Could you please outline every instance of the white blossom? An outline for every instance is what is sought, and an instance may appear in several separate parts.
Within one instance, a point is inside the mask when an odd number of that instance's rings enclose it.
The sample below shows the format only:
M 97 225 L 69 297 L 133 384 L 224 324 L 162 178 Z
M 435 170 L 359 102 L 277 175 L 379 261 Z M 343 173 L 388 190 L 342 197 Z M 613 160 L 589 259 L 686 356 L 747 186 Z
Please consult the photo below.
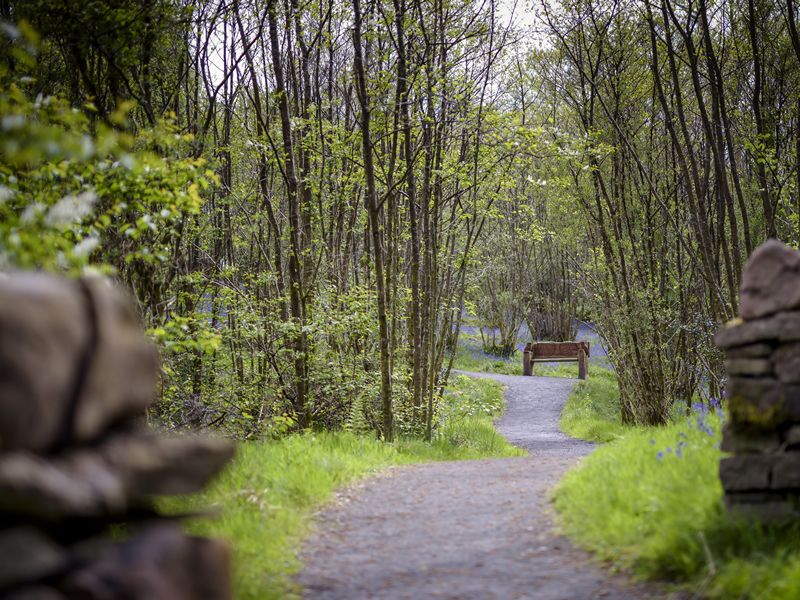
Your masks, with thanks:
M 21 222 L 26 224 L 32 222 L 36 219 L 38 215 L 42 214 L 46 208 L 44 204 L 40 202 L 36 202 L 27 206 L 22 213 L 20 217 Z
M 97 200 L 97 196 L 94 191 L 85 191 L 76 196 L 70 195 L 64 197 L 51 207 L 45 219 L 46 224 L 52 226 L 65 225 L 79 222 L 91 213 L 92 208 Z
M 2 117 L 1 124 L 3 129 L 7 131 L 23 127 L 26 121 L 25 117 L 22 115 L 7 115 Z
M 83 238 L 73 249 L 73 254 L 77 257 L 87 257 L 99 244 L 99 239 L 94 236 Z
M 14 195 L 14 191 L 5 186 L 0 183 L 0 206 Z

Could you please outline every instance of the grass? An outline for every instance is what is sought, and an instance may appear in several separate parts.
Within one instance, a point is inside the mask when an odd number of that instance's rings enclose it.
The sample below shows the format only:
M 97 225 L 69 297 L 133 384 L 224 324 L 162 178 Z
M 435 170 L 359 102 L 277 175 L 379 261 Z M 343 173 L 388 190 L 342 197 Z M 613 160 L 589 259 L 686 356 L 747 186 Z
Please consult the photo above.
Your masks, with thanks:
M 621 423 L 619 404 L 619 392 L 617 379 L 614 373 L 607 369 L 593 368 L 587 380 L 579 382 L 570 396 L 562 412 L 560 423 L 562 430 L 573 437 L 598 442 L 607 442 L 621 437 L 629 430 Z
M 299 592 L 290 577 L 300 569 L 297 552 L 303 539 L 310 531 L 312 514 L 330 497 L 334 490 L 363 477 L 394 465 L 440 460 L 451 460 L 522 455 L 522 451 L 510 445 L 493 427 L 493 420 L 503 411 L 502 386 L 496 382 L 457 376 L 453 380 L 442 406 L 442 425 L 431 443 L 416 439 L 402 439 L 394 443 L 384 443 L 372 437 L 343 432 L 298 434 L 279 439 L 240 444 L 236 461 L 202 494 L 186 498 L 174 498 L 163 502 L 163 508 L 170 511 L 192 511 L 216 508 L 220 512 L 216 518 L 193 521 L 187 526 L 192 533 L 228 539 L 234 550 L 234 596 L 238 599 L 255 599 L 262 600 L 297 596 Z
M 587 457 L 580 467 L 566 474 L 552 496 L 564 530 L 575 542 L 615 565 L 630 569 L 640 577 L 673 581 L 699 595 L 713 598 L 776 599 L 800 597 L 800 521 L 771 527 L 741 518 L 729 516 L 722 503 L 722 490 L 717 473 L 721 453 L 719 449 L 721 414 L 703 412 L 679 418 L 666 427 L 624 427 L 617 416 L 618 394 L 612 374 L 602 375 L 595 369 L 590 380 L 579 385 L 563 411 L 562 425 L 570 434 L 598 441 L 612 440 Z

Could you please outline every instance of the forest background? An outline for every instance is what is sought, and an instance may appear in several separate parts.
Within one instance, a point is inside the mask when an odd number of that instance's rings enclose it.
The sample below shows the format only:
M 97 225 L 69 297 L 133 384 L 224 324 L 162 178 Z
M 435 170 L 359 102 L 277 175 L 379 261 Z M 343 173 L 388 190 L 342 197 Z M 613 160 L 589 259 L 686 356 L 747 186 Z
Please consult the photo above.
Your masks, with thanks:
M 721 393 L 722 359 L 709 340 L 735 313 L 742 262 L 768 236 L 800 244 L 800 39 L 794 0 L 569 1 L 497 6 L 492 0 L 113 0 L 1 0 L 0 84 L 0 268 L 41 268 L 63 272 L 112 274 L 130 289 L 163 357 L 163 386 L 152 419 L 168 427 L 211 427 L 244 439 L 307 428 L 375 430 L 387 441 L 400 434 L 432 437 L 465 317 L 476 318 L 487 354 L 513 356 L 521 327 L 536 339 L 571 339 L 577 318 L 594 321 L 619 381 L 623 422 L 649 425 L 666 423 L 674 407 Z

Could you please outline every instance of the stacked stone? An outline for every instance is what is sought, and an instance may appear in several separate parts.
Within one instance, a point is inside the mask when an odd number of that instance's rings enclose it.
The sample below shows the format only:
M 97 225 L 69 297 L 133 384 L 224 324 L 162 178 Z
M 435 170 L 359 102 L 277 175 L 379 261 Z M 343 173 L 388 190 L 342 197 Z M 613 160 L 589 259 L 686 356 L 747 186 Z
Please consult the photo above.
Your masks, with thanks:
M 723 433 L 722 449 L 733 454 L 720 462 L 720 475 L 728 506 L 772 521 L 800 512 L 800 253 L 775 240 L 769 240 L 754 252 L 745 267 L 742 278 L 739 318 L 732 321 L 715 337 L 716 345 L 724 351 L 728 376 L 727 397 L 731 417 Z
M 225 543 L 185 535 L 173 517 L 160 515 L 153 500 L 159 495 L 198 492 L 231 457 L 234 449 L 225 441 L 199 437 L 165 437 L 146 428 L 143 413 L 153 399 L 159 371 L 156 350 L 144 339 L 134 311 L 123 294 L 101 279 L 73 281 L 41 275 L 0 275 L 0 571 L 0 597 L 22 599 L 213 599 L 230 599 L 229 553 Z

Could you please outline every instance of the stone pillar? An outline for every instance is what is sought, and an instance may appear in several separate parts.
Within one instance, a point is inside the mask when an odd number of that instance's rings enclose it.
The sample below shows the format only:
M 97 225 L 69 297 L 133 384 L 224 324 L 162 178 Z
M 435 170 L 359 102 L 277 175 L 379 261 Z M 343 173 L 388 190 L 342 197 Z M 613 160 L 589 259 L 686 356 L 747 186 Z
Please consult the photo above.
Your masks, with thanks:
M 725 364 L 728 375 L 727 398 L 731 417 L 723 432 L 722 450 L 733 454 L 721 460 L 719 471 L 728 507 L 768 520 L 782 519 L 800 511 L 800 253 L 775 240 L 769 240 L 752 254 L 743 271 L 739 311 L 740 317 L 730 322 L 715 336 L 715 344 L 725 352 Z
M 145 427 L 145 411 L 154 398 L 160 369 L 156 350 L 146 339 L 130 302 L 119 290 L 102 279 L 89 279 L 78 282 L 39 274 L 0 274 L 0 597 L 97 600 L 120 597 L 135 600 L 229 600 L 231 596 L 230 558 L 227 543 L 186 535 L 174 521 L 181 515 L 162 515 L 156 502 L 157 496 L 198 492 L 233 456 L 233 446 L 226 441 L 200 436 L 166 436 Z

